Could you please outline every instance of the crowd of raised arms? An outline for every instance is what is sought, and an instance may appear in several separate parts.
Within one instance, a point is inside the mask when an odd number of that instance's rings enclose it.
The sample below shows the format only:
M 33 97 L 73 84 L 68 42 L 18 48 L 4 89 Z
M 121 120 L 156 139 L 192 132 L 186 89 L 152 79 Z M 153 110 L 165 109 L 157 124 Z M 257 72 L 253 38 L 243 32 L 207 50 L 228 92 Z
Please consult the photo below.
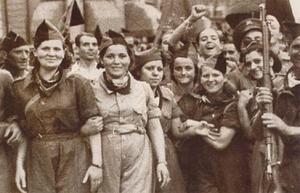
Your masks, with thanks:
M 73 51 L 66 43 L 62 33 L 49 20 L 45 20 L 37 27 L 32 46 L 24 38 L 12 31 L 2 37 L 1 50 L 5 56 L 0 66 L 0 193 L 7 193 L 155 193 L 300 193 L 300 24 L 288 21 L 278 22 L 274 16 L 266 15 L 266 22 L 257 18 L 226 18 L 231 30 L 223 31 L 205 16 L 207 8 L 205 5 L 196 5 L 191 8 L 190 16 L 175 29 L 169 29 L 162 32 L 159 42 L 142 42 L 128 33 L 124 34 L 110 30 L 105 33 L 101 41 L 92 33 L 82 32 L 76 36 Z M 187 36 L 199 19 L 205 21 L 205 26 L 192 41 Z M 271 77 L 271 87 L 265 87 L 266 76 Z M 266 134 L 271 133 L 274 143 L 269 144 Z M 265 69 L 266 65 L 271 67 L 269 75 Z M 273 110 L 266 111 L 265 106 L 272 106 Z M 267 33 L 262 29 L 267 22 Z

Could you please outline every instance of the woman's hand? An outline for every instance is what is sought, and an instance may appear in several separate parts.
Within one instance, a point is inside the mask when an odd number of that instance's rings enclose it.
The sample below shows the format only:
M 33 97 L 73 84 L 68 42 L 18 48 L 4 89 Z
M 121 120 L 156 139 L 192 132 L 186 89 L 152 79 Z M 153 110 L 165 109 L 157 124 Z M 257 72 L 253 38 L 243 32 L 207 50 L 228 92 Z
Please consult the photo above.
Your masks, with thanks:
M 100 132 L 101 130 L 102 132 L 103 126 L 103 121 L 102 117 L 98 116 L 93 117 L 89 118 L 86 122 L 82 127 L 81 129 L 81 133 L 85 136 L 95 135 L 96 134 Z
M 16 170 L 15 182 L 18 189 L 21 193 L 27 193 L 27 191 L 25 190 L 27 186 L 26 183 L 26 175 L 25 171 L 23 167 L 18 167 L 17 165 Z
M 157 166 L 157 176 L 158 180 L 161 184 L 160 188 L 161 187 L 162 188 L 166 187 L 170 180 L 171 180 L 170 178 L 168 169 L 166 163 L 159 163 Z
M 4 134 L 4 138 L 8 138 L 6 142 L 9 145 L 13 145 L 14 143 L 18 143 L 22 142 L 23 139 L 21 130 L 20 129 L 18 124 L 14 122 L 13 123 L 9 125 L 7 129 L 6 129 Z
M 206 13 L 206 11 L 207 7 L 204 5 L 200 4 L 198 5 L 194 5 L 191 10 L 191 14 L 188 19 L 189 19 L 190 22 L 195 22 L 199 19 L 203 17 Z
M 102 168 L 91 165 L 88 169 L 85 176 L 83 180 L 83 183 L 86 183 L 89 177 L 90 181 L 90 189 L 91 193 L 93 193 L 97 191 L 97 190 L 100 186 L 103 180 L 103 172 Z

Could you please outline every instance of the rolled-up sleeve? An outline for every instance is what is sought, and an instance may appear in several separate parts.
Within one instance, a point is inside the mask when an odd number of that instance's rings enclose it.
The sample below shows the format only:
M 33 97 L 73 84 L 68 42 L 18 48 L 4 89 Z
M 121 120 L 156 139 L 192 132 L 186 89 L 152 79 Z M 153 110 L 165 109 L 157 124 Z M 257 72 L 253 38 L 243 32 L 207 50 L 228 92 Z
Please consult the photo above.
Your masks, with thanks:
M 230 128 L 236 129 L 240 128 L 240 124 L 238 116 L 237 107 L 237 103 L 235 102 L 231 102 L 233 103 L 228 104 L 225 108 L 223 112 L 223 116 L 220 121 L 220 125 L 223 126 Z
M 161 112 L 158 106 L 155 102 L 154 95 L 150 87 L 147 83 L 143 83 L 143 86 L 146 93 L 147 101 L 147 106 L 148 110 L 147 115 L 148 113 L 148 119 L 159 118 L 161 116 Z
M 77 101 L 78 111 L 80 119 L 80 121 L 85 122 L 91 117 L 96 116 L 100 116 L 100 114 L 99 109 L 97 105 L 95 95 L 92 86 L 91 86 L 89 81 L 83 78 L 78 78 L 77 81 L 77 88 L 78 88 L 76 92 L 77 94 Z

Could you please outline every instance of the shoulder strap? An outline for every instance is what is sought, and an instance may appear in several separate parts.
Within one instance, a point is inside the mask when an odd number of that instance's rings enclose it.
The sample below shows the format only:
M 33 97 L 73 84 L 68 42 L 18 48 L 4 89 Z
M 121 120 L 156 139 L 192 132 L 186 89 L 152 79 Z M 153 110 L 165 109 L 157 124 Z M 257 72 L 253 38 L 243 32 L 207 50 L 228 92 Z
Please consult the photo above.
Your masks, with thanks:
M 26 105 L 24 110 L 25 114 L 26 114 L 29 108 L 36 102 L 40 99 L 40 94 L 39 93 L 37 94 L 30 99 Z

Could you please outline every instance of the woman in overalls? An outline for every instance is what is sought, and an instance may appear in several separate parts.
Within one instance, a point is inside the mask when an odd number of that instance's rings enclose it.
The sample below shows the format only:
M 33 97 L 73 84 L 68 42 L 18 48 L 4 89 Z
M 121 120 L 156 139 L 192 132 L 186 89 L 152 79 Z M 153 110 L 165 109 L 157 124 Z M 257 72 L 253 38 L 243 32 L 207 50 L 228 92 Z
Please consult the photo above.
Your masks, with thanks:
M 163 132 L 159 121 L 160 111 L 154 100 L 154 97 L 151 88 L 146 83 L 135 80 L 128 70 L 133 61 L 133 54 L 122 35 L 112 31 L 108 31 L 108 36 L 103 41 L 100 50 L 100 59 L 106 71 L 99 77 L 99 83 L 98 87 L 94 88 L 100 113 L 103 118 L 104 127 L 101 133 L 102 141 L 103 163 L 103 182 L 98 192 L 105 193 L 152 193 L 154 185 L 153 174 L 155 170 L 160 186 L 164 187 L 169 182 L 169 174 L 166 163 Z M 152 151 L 154 151 L 157 164 L 153 166 Z
M 19 145 L 17 158 L 16 181 L 17 186 L 20 192 L 42 193 L 80 193 L 95 192 L 102 180 L 101 155 L 100 148 L 98 150 L 100 134 L 88 136 L 90 147 L 89 149 L 80 133 L 81 129 L 87 127 L 93 129 L 98 126 L 92 120 L 100 115 L 96 103 L 95 96 L 89 81 L 77 75 L 68 75 L 64 69 L 69 67 L 71 59 L 67 57 L 64 43 L 64 39 L 59 31 L 49 21 L 44 20 L 37 29 L 34 40 L 35 54 L 34 68 L 25 78 L 14 83 L 13 87 L 14 101 L 14 106 L 18 117 L 17 121 L 23 132 L 26 137 L 25 141 Z M 89 178 L 90 183 L 86 183 Z

